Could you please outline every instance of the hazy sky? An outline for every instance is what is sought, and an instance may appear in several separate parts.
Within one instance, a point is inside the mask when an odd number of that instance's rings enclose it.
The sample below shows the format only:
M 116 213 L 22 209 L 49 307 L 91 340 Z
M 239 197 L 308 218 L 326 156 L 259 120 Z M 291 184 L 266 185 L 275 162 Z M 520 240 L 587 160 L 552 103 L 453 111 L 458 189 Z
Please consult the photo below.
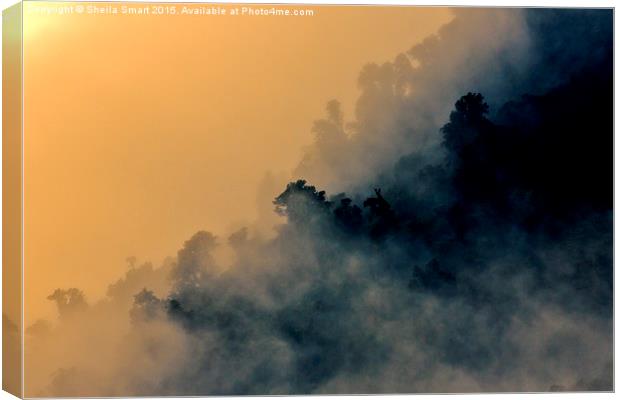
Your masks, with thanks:
M 267 171 L 290 173 L 300 158 L 302 147 L 312 141 L 311 121 L 323 116 L 326 101 L 339 98 L 350 117 L 357 91 L 355 77 L 364 63 L 387 61 L 433 32 L 452 18 L 449 8 L 356 7 L 314 7 L 314 17 L 234 16 L 163 16 L 61 15 L 39 16 L 26 12 L 25 23 L 25 254 L 26 326 L 38 317 L 55 315 L 54 305 L 45 298 L 57 287 L 79 287 L 91 301 L 103 295 L 108 284 L 116 280 L 127 268 L 125 260 L 129 255 L 159 264 L 164 257 L 173 256 L 184 241 L 200 228 L 222 235 L 256 217 L 256 188 Z

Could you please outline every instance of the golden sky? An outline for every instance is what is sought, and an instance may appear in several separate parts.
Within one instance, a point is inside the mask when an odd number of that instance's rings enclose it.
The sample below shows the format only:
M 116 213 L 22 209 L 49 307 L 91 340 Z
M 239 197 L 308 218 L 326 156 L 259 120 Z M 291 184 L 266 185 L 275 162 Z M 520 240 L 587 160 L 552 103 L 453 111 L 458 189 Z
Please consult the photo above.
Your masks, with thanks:
M 26 10 L 24 15 L 25 253 L 25 326 L 40 317 L 54 317 L 54 305 L 44 298 L 56 288 L 79 287 L 92 302 L 104 295 L 107 285 L 120 277 L 127 268 L 125 260 L 129 255 L 159 264 L 165 256 L 173 256 L 187 238 L 201 228 L 222 235 L 256 217 L 256 188 L 267 171 L 290 173 L 300 158 L 302 147 L 312 141 L 311 122 L 322 115 L 327 100 L 341 100 L 349 117 L 357 94 L 356 75 L 366 62 L 385 62 L 435 31 L 452 17 L 448 8 L 308 6 L 276 6 L 281 9 L 312 9 L 312 17 L 172 15 L 93 15 L 86 12 L 44 15 Z M 78 3 L 36 3 L 37 7 L 57 8 Z M 228 9 L 242 6 L 220 5 Z

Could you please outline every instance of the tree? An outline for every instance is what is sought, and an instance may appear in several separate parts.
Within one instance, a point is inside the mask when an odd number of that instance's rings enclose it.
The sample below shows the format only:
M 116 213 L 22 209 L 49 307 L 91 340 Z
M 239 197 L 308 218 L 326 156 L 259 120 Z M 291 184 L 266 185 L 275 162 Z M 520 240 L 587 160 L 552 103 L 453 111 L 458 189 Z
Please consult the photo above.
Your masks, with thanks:
M 364 207 L 369 209 L 369 221 L 371 238 L 378 239 L 382 237 L 391 230 L 396 227 L 397 223 L 396 217 L 390 205 L 381 193 L 381 189 L 374 189 L 375 197 L 370 197 L 365 200 L 363 204 Z
M 56 303 L 60 318 L 66 318 L 71 316 L 78 312 L 85 311 L 88 306 L 82 291 L 76 288 L 70 288 L 68 289 L 56 289 L 52 294 L 47 297 L 48 300 L 55 301 Z
M 334 214 L 337 224 L 347 232 L 355 232 L 359 231 L 363 224 L 362 209 L 356 205 L 352 205 L 352 199 L 345 197 L 340 200 L 340 205 L 334 210 Z
M 288 217 L 290 222 L 297 223 L 316 221 L 317 218 L 325 214 L 331 208 L 331 202 L 327 201 L 325 195 L 325 191 L 317 191 L 316 187 L 307 185 L 305 180 L 297 180 L 296 182 L 292 182 L 287 185 L 286 190 L 274 199 L 275 211 L 280 215 Z
M 154 295 L 156 294 L 151 291 L 144 288 L 139 293 L 134 296 L 134 303 L 132 308 L 130 311 L 130 317 L 133 323 L 144 321 L 148 321 L 164 314 L 165 308 L 165 302 Z
M 217 245 L 216 237 L 211 233 L 204 231 L 199 231 L 184 243 L 184 247 L 178 252 L 177 259 L 177 265 L 172 269 L 171 274 L 173 280 L 177 286 L 184 286 L 195 287 L 200 286 L 201 282 L 206 276 L 211 268 L 216 264 L 211 254 Z
M 455 110 L 450 113 L 450 120 L 441 130 L 443 134 L 444 145 L 450 152 L 458 152 L 464 147 L 472 143 L 477 137 L 480 131 L 485 125 L 489 125 L 490 123 L 485 116 L 488 112 L 489 108 L 488 104 L 484 101 L 484 97 L 479 93 L 472 93 L 470 92 L 459 99 L 455 104 Z

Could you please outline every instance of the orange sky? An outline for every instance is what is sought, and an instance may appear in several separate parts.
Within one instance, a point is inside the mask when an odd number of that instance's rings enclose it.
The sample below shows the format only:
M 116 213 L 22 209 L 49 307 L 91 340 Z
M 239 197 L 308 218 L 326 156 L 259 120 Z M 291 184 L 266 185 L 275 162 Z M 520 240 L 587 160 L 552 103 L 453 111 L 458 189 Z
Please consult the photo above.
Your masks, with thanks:
M 220 235 L 256 217 L 256 188 L 267 171 L 289 173 L 299 160 L 302 147 L 312 141 L 311 122 L 322 115 L 326 101 L 335 98 L 341 100 L 349 117 L 357 94 L 356 75 L 364 63 L 387 61 L 433 32 L 452 17 L 448 8 L 299 6 L 314 11 L 313 17 L 239 16 L 142 16 L 78 14 L 42 16 L 25 11 L 24 22 L 25 243 L 26 326 L 41 316 L 55 316 L 53 304 L 44 298 L 58 287 L 79 287 L 91 301 L 104 295 L 106 287 L 126 271 L 126 257 L 133 256 L 159 264 L 164 257 L 174 255 L 183 242 L 197 230 L 206 229 Z M 36 7 L 67 5 L 72 3 L 36 3 Z

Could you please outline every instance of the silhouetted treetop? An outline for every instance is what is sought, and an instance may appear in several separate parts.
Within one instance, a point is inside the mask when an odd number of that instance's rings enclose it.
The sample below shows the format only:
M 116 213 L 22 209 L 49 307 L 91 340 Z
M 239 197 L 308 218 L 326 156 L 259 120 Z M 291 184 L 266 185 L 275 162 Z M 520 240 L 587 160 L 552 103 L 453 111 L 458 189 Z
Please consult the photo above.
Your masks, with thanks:
M 453 116 L 461 116 L 470 121 L 474 121 L 482 119 L 488 112 L 489 108 L 488 104 L 484 101 L 484 97 L 479 93 L 474 93 L 468 92 L 465 96 L 461 97 L 455 104 L 456 112 L 451 115 L 451 121 Z
M 198 286 L 209 270 L 215 263 L 211 254 L 213 250 L 217 247 L 216 237 L 211 233 L 204 231 L 199 231 L 184 243 L 184 247 L 178 252 L 177 259 L 177 263 L 171 271 L 171 276 L 174 283 L 178 286 L 184 286 L 193 287 Z
M 337 224 L 346 231 L 355 232 L 361 228 L 363 224 L 363 217 L 361 208 L 354 204 L 350 198 L 345 197 L 340 200 L 340 205 L 334 210 L 334 214 Z
M 136 323 L 153 319 L 162 314 L 165 310 L 165 301 L 160 299 L 151 291 L 144 288 L 134 296 L 134 303 L 132 308 L 130 311 L 130 317 L 132 322 Z
M 379 239 L 389 232 L 393 230 L 398 224 L 397 218 L 391 206 L 382 195 L 380 188 L 374 189 L 375 197 L 369 197 L 363 202 L 363 206 L 369 209 L 368 221 L 367 222 L 370 235 L 374 239 Z
M 332 203 L 326 200 L 325 191 L 317 191 L 316 187 L 307 185 L 305 180 L 299 180 L 288 184 L 285 191 L 275 198 L 273 202 L 275 206 L 275 211 L 280 215 L 287 216 L 292 222 L 299 222 L 312 217 L 318 212 L 329 210 Z
M 47 297 L 47 299 L 55 302 L 61 318 L 65 318 L 76 312 L 85 310 L 88 306 L 82 291 L 76 288 L 70 288 L 68 289 L 56 289 L 52 294 Z
M 441 129 L 443 134 L 444 144 L 447 149 L 453 151 L 458 151 L 472 142 L 476 138 L 479 133 L 480 129 L 489 124 L 485 116 L 488 112 L 489 108 L 488 104 L 484 101 L 484 98 L 480 93 L 470 93 L 460 98 L 455 104 L 455 110 L 451 112 L 448 123 Z

